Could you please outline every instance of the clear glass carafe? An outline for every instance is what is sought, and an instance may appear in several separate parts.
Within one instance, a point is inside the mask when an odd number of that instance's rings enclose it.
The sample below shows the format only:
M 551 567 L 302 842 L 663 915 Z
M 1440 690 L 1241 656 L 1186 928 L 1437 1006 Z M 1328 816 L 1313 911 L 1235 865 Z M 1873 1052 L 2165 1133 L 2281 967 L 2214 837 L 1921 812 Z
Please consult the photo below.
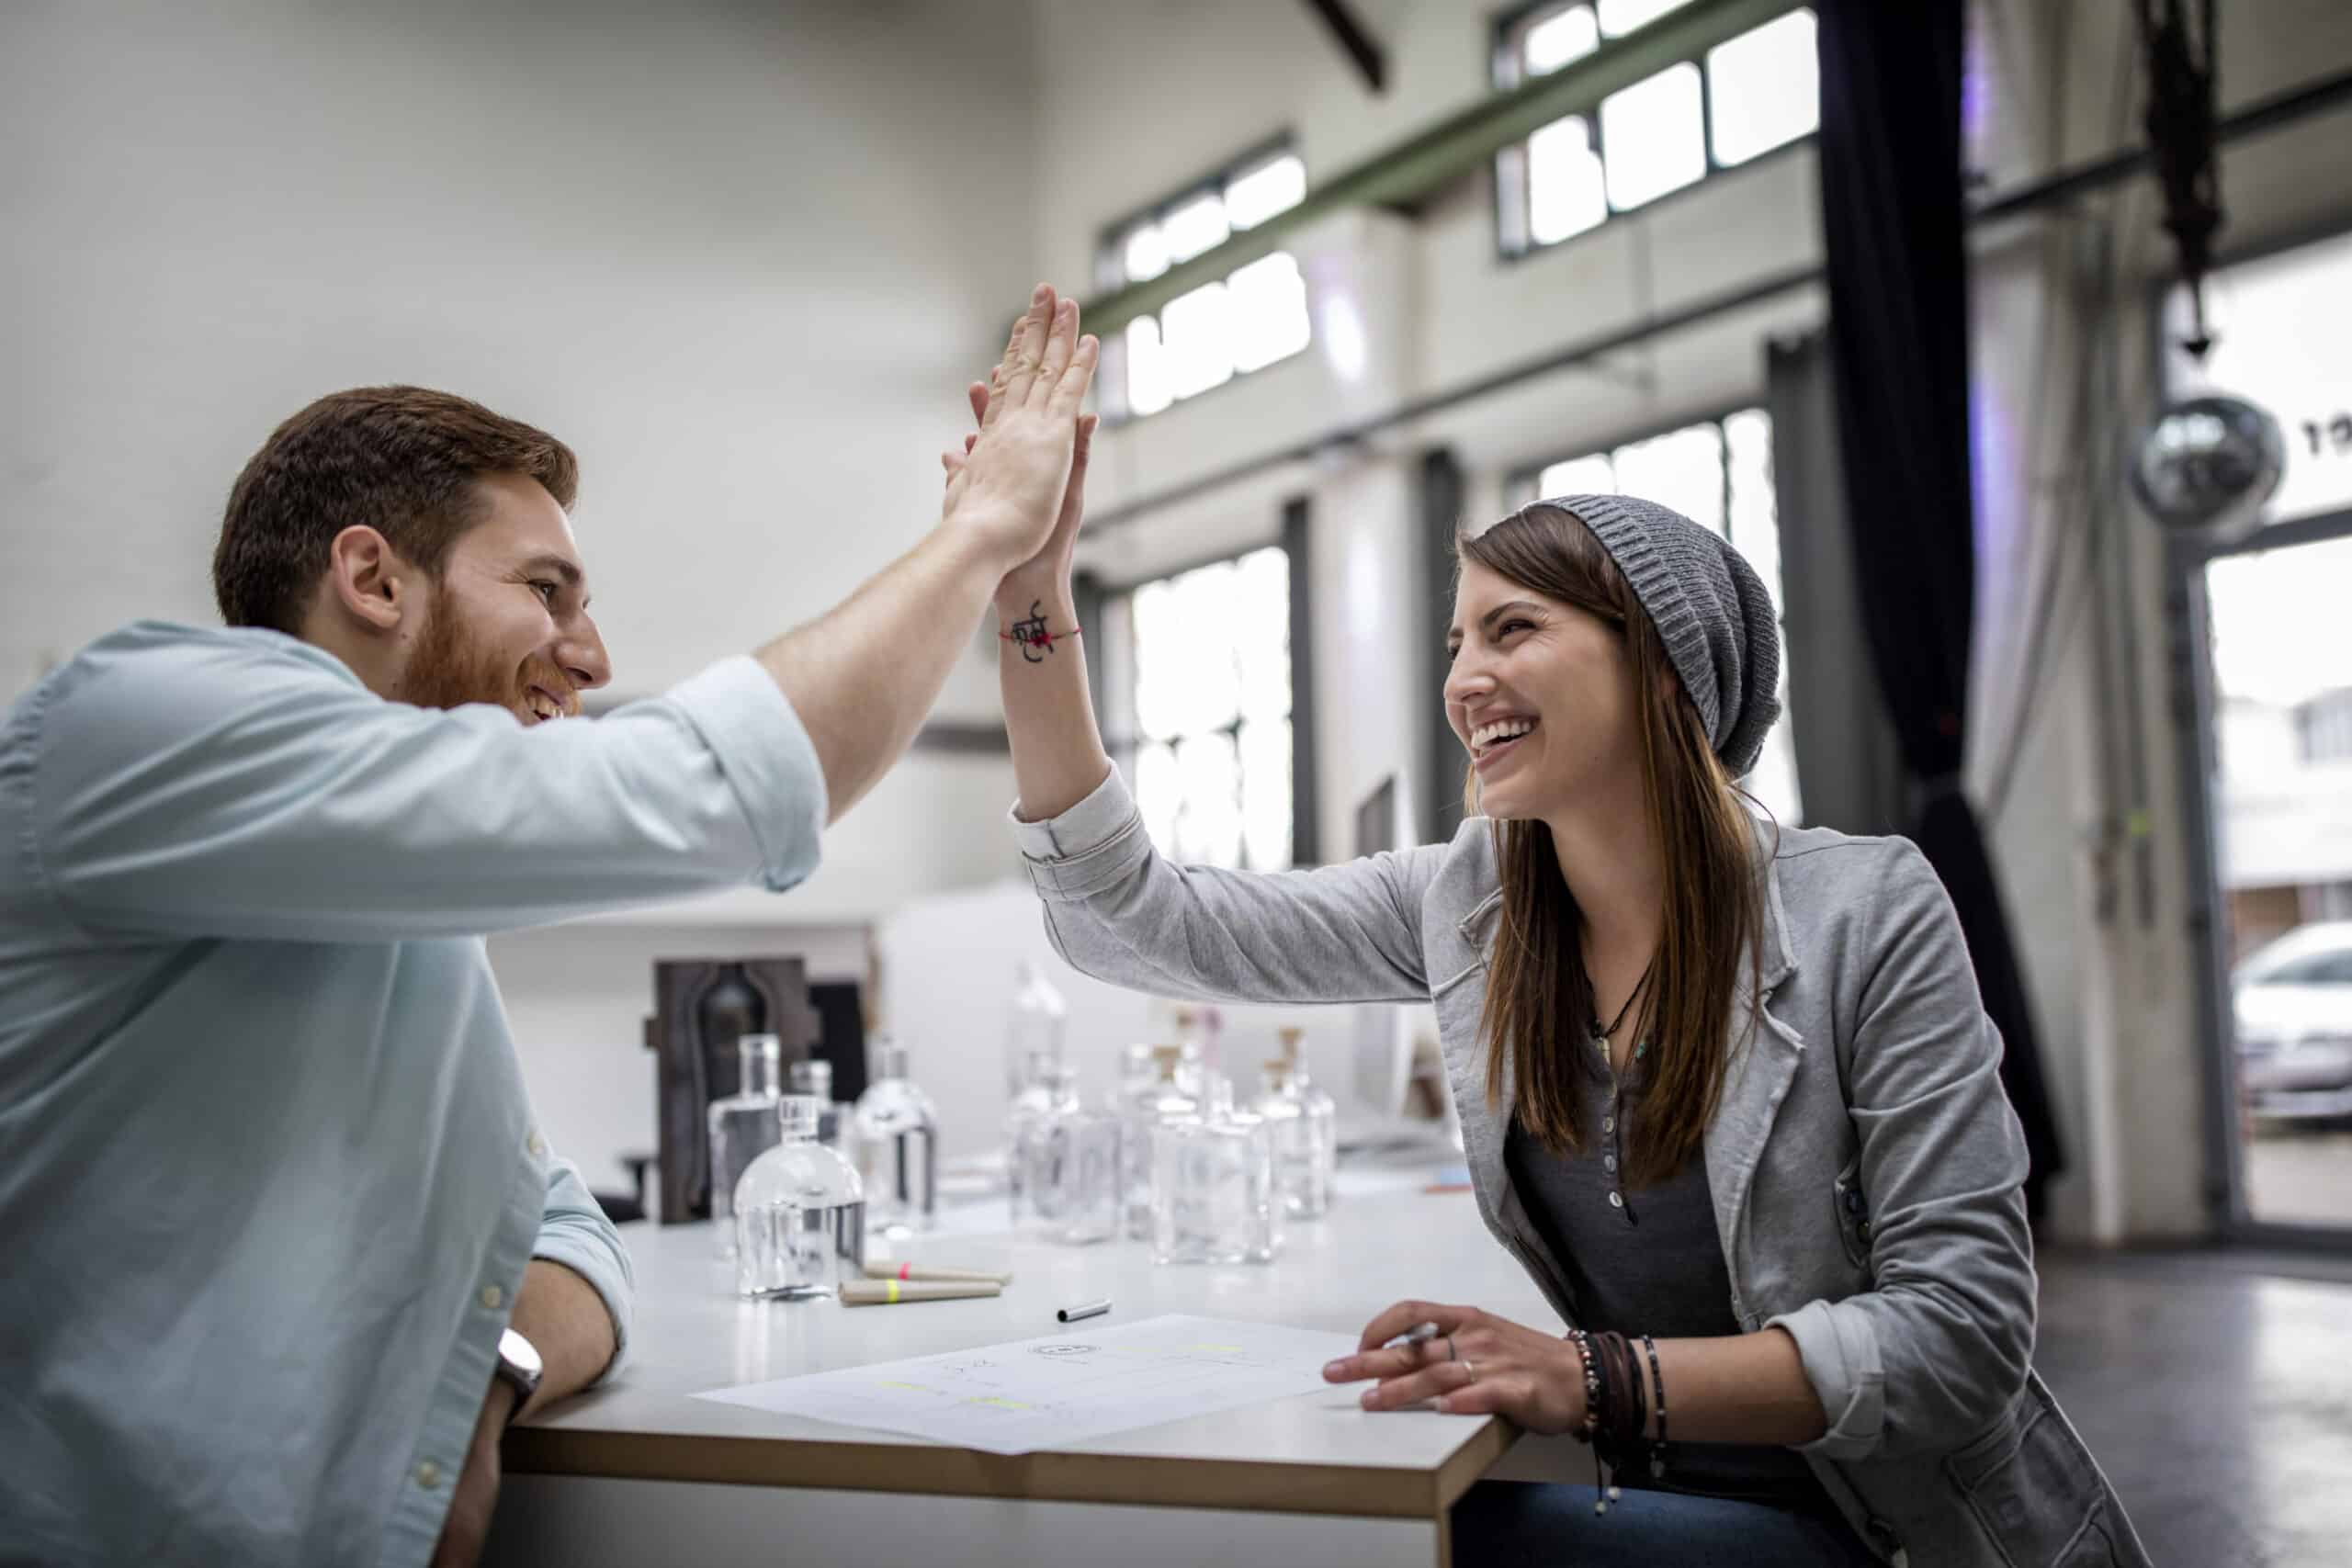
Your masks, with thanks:
M 854 1119 L 859 1158 L 872 1224 L 878 1233 L 897 1239 L 931 1224 L 937 1207 L 937 1119 L 930 1099 L 910 1079 L 907 1048 L 877 1038 L 874 1079 L 857 1102 Z
M 1272 1137 L 1276 1183 L 1287 1218 L 1317 1219 L 1328 1212 L 1332 1198 L 1336 1162 L 1336 1108 L 1330 1096 L 1313 1085 L 1302 1065 L 1288 1056 L 1263 1063 L 1262 1090 L 1250 1108 L 1265 1121 Z
M 1123 1122 L 1116 1114 L 1083 1107 L 1074 1095 L 1033 1124 L 1030 1183 L 1034 1232 L 1046 1240 L 1074 1247 L 1117 1239 L 1125 1231 Z
M 1017 966 L 1015 989 L 1011 1005 L 1003 1059 L 1008 1100 L 1016 1100 L 1029 1082 L 1031 1058 L 1041 1053 L 1058 1062 L 1064 1059 L 1067 1006 L 1060 995 L 1033 963 L 1024 960 Z
M 1181 1045 L 1159 1045 L 1148 1048 L 1154 1074 L 1121 1109 L 1125 1126 L 1122 1154 L 1124 1171 L 1122 1182 L 1128 1235 L 1148 1240 L 1153 1233 L 1152 1181 L 1153 1130 L 1164 1122 L 1195 1118 L 1203 1109 L 1202 1101 L 1181 1085 L 1185 1065 Z
M 777 1106 L 782 1093 L 778 1081 L 781 1038 L 774 1033 L 745 1033 L 739 1038 L 739 1092 L 712 1101 L 707 1110 L 710 1179 L 709 1198 L 720 1257 L 733 1252 L 732 1195 L 743 1173 L 757 1157 L 778 1142 Z
M 1152 1249 L 1156 1264 L 1270 1262 L 1279 1252 L 1283 1240 L 1283 1204 L 1274 1183 L 1272 1133 L 1262 1116 L 1234 1109 L 1229 1080 L 1212 1079 L 1209 1102 L 1201 1114 L 1162 1121 L 1152 1130 Z
M 1022 1086 L 1005 1119 L 1004 1142 L 1011 1222 L 1017 1230 L 1035 1218 L 1036 1178 L 1044 1156 L 1046 1134 L 1057 1117 L 1079 1109 L 1075 1071 L 1057 1055 L 1041 1048 L 1029 1054 Z
M 861 1179 L 838 1152 L 816 1141 L 819 1117 L 828 1102 L 817 1096 L 783 1096 L 775 1114 L 782 1141 L 753 1160 L 733 1193 L 737 1292 L 747 1298 L 799 1299 L 834 1295 L 842 1278 L 862 1278 L 865 1249 L 865 1206 Z

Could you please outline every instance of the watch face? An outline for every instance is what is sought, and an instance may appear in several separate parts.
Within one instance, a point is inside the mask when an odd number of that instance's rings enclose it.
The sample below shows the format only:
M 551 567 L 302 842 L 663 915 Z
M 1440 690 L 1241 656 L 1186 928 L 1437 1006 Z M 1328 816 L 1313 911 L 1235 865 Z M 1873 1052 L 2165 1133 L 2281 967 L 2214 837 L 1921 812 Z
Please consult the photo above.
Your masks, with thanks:
M 501 1359 L 519 1370 L 535 1383 L 543 1375 L 543 1362 L 538 1353 L 529 1341 L 517 1332 L 510 1328 L 503 1332 L 500 1347 Z

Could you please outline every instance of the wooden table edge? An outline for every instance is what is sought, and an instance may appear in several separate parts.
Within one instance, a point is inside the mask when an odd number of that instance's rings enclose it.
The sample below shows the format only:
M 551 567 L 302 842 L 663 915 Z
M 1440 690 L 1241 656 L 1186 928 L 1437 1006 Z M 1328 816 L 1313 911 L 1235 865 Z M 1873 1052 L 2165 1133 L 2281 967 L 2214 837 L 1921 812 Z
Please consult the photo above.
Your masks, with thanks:
M 1442 1519 L 1453 1502 L 1508 1450 L 1519 1435 L 1510 1422 L 1493 1417 L 1432 1471 L 1397 1467 L 1179 1458 L 1135 1454 L 1046 1451 L 1007 1456 L 953 1447 L 717 1434 L 642 1434 L 531 1426 L 510 1428 L 503 1442 L 503 1469 L 513 1473 L 1287 1513 L 1385 1518 Z

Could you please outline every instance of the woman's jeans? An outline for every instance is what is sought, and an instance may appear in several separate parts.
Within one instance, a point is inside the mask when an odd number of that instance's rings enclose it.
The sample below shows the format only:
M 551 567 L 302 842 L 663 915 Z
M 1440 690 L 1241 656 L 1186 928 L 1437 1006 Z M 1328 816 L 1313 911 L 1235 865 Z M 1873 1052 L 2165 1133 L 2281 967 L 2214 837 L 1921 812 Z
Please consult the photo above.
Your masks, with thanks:
M 1605 1516 L 1595 1516 L 1593 1486 L 1487 1481 L 1473 1486 L 1453 1510 L 1453 1562 L 1466 1568 L 1876 1568 L 1878 1561 L 1840 1517 L 1784 1510 L 1761 1504 L 1628 1488 Z

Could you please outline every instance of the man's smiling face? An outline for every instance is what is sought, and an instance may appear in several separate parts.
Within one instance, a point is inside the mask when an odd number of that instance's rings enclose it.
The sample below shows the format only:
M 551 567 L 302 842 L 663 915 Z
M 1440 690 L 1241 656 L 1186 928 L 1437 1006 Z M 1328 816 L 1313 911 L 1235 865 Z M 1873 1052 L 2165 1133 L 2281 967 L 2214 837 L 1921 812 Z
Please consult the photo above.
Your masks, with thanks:
M 487 514 L 455 542 L 432 589 L 427 618 L 410 651 L 394 694 L 410 704 L 446 708 L 483 702 L 507 709 L 527 725 L 578 714 L 581 693 L 607 683 L 610 662 L 588 607 L 588 588 L 567 516 L 548 491 L 530 478 L 492 474 L 478 480 Z

